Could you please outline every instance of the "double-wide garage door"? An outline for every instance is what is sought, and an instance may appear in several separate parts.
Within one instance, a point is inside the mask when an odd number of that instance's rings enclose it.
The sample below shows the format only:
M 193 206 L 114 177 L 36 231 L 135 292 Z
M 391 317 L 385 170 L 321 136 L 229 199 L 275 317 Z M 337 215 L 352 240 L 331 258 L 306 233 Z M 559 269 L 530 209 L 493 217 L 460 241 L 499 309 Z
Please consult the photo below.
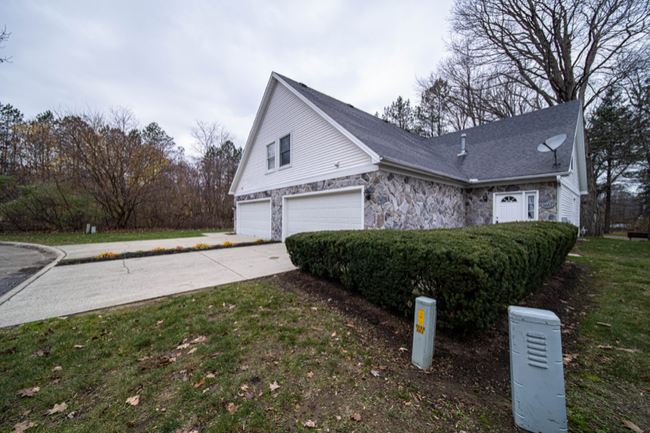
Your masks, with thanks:
M 357 189 L 340 192 L 317 194 L 309 194 L 298 196 L 285 196 L 283 214 L 283 239 L 296 233 L 313 231 L 336 230 L 363 229 L 363 210 L 362 191 Z
M 302 232 L 332 230 L 363 229 L 363 192 L 359 187 L 349 190 L 328 192 L 324 193 L 312 193 L 283 197 L 283 211 L 282 240 L 291 235 Z M 238 202 L 237 207 L 237 233 L 267 239 L 271 239 L 271 203 L 269 198 L 260 201 Z

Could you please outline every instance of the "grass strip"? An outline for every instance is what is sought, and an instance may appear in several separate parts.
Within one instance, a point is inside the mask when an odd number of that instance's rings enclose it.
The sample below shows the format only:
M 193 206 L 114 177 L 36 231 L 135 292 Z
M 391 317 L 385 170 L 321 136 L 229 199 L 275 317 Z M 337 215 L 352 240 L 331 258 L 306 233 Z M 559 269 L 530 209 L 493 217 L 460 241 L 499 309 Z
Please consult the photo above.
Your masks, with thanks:
M 202 230 L 200 231 L 179 231 L 125 232 L 114 232 L 90 234 L 78 233 L 23 234 L 0 234 L 0 241 L 15 242 L 32 243 L 50 246 L 73 245 L 80 244 L 133 241 L 196 237 L 202 237 L 204 233 L 230 232 L 232 230 Z

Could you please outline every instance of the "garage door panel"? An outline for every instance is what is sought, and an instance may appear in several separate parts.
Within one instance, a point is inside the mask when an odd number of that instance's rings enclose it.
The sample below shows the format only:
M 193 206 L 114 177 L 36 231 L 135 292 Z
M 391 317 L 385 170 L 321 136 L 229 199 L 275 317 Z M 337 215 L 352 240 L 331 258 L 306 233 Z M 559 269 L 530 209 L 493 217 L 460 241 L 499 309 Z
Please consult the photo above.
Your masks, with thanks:
M 285 238 L 296 233 L 311 231 L 363 229 L 362 200 L 362 190 L 354 190 L 335 193 L 309 195 L 298 197 L 285 197 Z
M 256 237 L 266 239 L 271 239 L 271 211 L 270 200 L 254 202 L 249 203 L 243 202 L 238 203 L 238 234 Z

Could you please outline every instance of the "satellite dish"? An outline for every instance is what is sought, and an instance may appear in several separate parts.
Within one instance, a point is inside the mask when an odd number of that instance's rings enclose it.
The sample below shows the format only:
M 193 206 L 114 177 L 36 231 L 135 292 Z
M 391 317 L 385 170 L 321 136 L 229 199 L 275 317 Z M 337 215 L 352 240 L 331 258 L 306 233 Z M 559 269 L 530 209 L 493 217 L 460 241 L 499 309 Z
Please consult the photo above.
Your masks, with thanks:
M 543 143 L 538 146 L 537 151 L 544 152 L 554 151 L 561 146 L 566 139 L 566 134 L 561 134 L 549 138 Z
M 542 144 L 538 145 L 537 150 L 540 152 L 548 152 L 552 151 L 554 153 L 555 161 L 554 168 L 557 169 L 561 166 L 557 161 L 557 154 L 556 150 L 563 144 L 567 137 L 566 134 L 560 134 L 549 138 Z

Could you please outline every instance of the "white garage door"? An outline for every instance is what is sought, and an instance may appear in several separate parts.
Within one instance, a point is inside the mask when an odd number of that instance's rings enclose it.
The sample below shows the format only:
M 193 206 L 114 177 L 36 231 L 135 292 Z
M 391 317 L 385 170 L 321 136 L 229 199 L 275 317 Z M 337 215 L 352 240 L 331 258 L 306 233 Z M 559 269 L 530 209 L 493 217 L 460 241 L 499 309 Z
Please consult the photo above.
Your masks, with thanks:
M 271 239 L 271 202 L 269 198 L 261 201 L 241 202 L 237 202 L 237 234 L 266 239 Z
M 284 196 L 283 229 L 283 238 L 302 232 L 334 230 L 363 229 L 363 202 L 361 189 L 356 189 L 339 192 L 308 194 L 296 197 Z

